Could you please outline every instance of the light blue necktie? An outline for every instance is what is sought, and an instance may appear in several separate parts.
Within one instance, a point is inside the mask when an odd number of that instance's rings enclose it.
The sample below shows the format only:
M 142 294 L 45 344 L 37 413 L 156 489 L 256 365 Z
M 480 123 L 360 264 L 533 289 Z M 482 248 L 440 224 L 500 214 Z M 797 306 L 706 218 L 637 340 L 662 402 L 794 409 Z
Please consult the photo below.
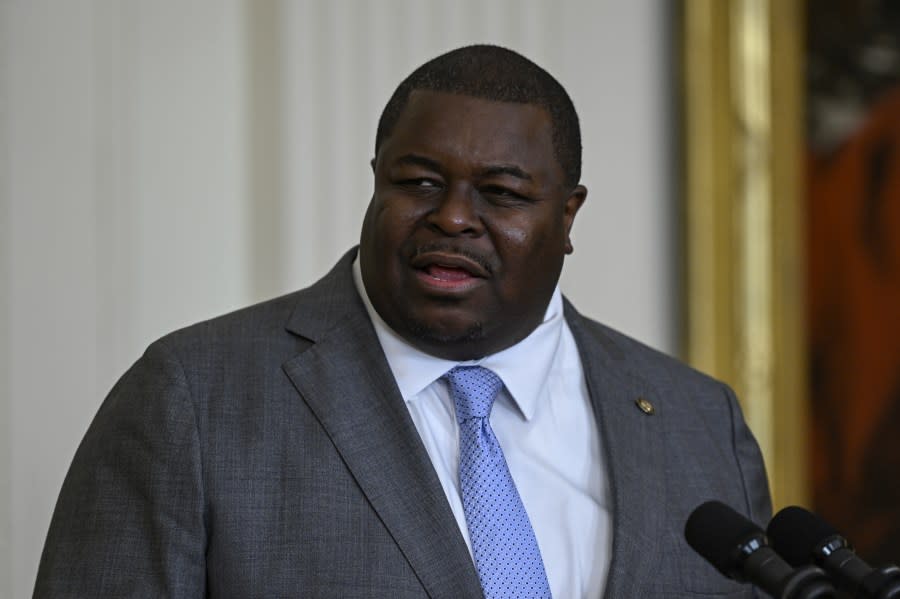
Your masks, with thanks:
M 460 367 L 452 368 L 444 377 L 449 383 L 460 431 L 459 477 L 464 511 L 472 545 L 475 563 L 486 598 L 551 598 L 542 559 L 532 527 L 509 471 L 502 451 L 489 423 L 491 407 L 504 382 L 493 372 L 483 367 Z

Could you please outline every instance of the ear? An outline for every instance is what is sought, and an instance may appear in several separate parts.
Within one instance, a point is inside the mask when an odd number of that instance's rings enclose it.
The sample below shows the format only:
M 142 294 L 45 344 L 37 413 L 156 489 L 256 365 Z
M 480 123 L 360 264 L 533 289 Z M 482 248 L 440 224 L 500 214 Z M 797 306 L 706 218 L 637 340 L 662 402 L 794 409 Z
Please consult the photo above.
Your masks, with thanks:
M 370 162 L 371 169 L 372 169 L 374 175 L 376 164 L 376 157 L 373 157 Z
M 572 191 L 567 198 L 564 205 L 563 222 L 566 234 L 565 249 L 565 254 L 572 254 L 574 250 L 570 236 L 575 217 L 578 211 L 586 199 L 588 191 L 583 185 L 577 185 Z

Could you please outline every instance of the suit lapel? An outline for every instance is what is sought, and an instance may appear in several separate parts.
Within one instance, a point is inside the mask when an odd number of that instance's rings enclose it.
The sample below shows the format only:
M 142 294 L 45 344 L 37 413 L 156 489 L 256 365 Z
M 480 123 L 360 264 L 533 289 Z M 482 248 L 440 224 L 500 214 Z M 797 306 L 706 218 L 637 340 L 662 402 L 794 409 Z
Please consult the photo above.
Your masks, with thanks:
M 481 596 L 480 582 L 436 474 L 401 397 L 365 310 L 353 285 L 351 273 L 353 250 L 318 284 L 300 294 L 298 304 L 287 328 L 313 342 L 307 350 L 285 363 L 284 370 L 328 434 L 351 473 L 407 559 L 428 594 L 433 598 Z M 578 345 L 588 388 L 603 442 L 605 463 L 613 504 L 613 552 L 606 588 L 606 598 L 641 596 L 659 559 L 662 528 L 660 504 L 666 500 L 665 472 L 662 467 L 661 423 L 666 414 L 646 415 L 634 403 L 641 396 L 659 406 L 655 388 L 635 373 L 612 339 L 598 326 L 585 320 L 566 302 L 565 315 Z
M 611 339 L 596 324 L 588 324 L 566 301 L 566 317 L 579 348 L 587 384 L 603 444 L 605 464 L 613 502 L 613 549 L 605 596 L 609 598 L 642 596 L 655 568 L 661 542 L 663 510 L 659 507 L 666 499 L 665 473 L 663 469 L 661 431 L 662 414 L 647 415 L 637 407 L 636 400 L 642 397 L 659 406 L 653 387 L 631 370 L 631 366 Z
M 429 595 L 434 598 L 481 596 L 481 589 L 469 554 L 433 467 L 401 397 L 368 317 L 353 285 L 351 274 L 352 253 L 347 255 L 329 275 L 303 296 L 287 328 L 314 341 L 308 349 L 285 364 L 284 370 L 328 434 L 357 483 L 398 545 Z

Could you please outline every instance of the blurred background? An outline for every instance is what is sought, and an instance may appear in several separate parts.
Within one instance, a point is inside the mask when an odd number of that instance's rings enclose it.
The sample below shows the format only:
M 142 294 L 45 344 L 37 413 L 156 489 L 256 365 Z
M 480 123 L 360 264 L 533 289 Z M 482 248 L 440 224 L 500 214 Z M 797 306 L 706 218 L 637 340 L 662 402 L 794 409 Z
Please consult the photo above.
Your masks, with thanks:
M 840 529 L 852 533 L 859 551 L 877 561 L 897 563 L 900 558 L 900 4 L 888 0 L 866 1 L 828 0 L 807 13 L 806 70 L 805 202 L 806 226 L 809 386 L 812 419 L 812 502 Z
M 459 45 L 488 41 L 518 50 L 550 71 L 567 88 L 581 116 L 587 201 L 577 220 L 561 287 L 581 311 L 727 380 L 736 387 L 765 453 L 779 504 L 801 502 L 828 510 L 828 516 L 865 533 L 867 555 L 897 562 L 898 446 L 900 391 L 898 206 L 897 117 L 870 117 L 870 107 L 897 116 L 891 85 L 853 68 L 872 63 L 897 73 L 896 40 L 875 26 L 891 3 L 829 0 L 838 17 L 824 24 L 809 22 L 800 0 L 683 0 L 456 0 L 0 0 L 0 597 L 29 597 L 56 496 L 75 449 L 106 392 L 151 341 L 178 327 L 309 285 L 355 242 L 372 187 L 369 167 L 378 115 L 397 83 L 423 61 Z M 864 286 L 871 303 L 854 302 L 856 313 L 875 317 L 858 343 L 841 336 L 863 327 L 835 307 Z M 837 269 L 861 246 L 863 281 Z M 821 226 L 810 219 L 825 204 L 847 207 Z M 859 176 L 840 189 L 827 178 L 842 165 Z M 841 387 L 821 375 L 845 369 L 846 379 L 875 387 Z M 879 481 L 868 494 L 882 503 L 859 505 L 864 480 Z M 854 414 L 866 414 L 850 432 L 834 432 Z

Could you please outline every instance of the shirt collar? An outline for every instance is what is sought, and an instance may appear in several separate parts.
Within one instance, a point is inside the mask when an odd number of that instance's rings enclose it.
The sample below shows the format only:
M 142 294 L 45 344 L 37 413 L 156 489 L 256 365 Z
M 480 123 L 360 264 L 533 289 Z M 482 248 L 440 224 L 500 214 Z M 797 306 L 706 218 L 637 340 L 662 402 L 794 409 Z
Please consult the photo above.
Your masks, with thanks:
M 563 322 L 563 306 L 561 294 L 558 285 L 554 291 L 541 324 L 524 339 L 511 347 L 477 360 L 458 362 L 439 358 L 423 352 L 409 344 L 386 324 L 372 306 L 362 280 L 358 254 L 353 264 L 354 283 L 370 318 L 404 401 L 410 402 L 421 392 L 455 366 L 460 365 L 478 365 L 490 369 L 500 377 L 513 401 L 527 420 L 531 419 L 538 407 L 538 399 L 546 396 L 543 392 L 560 342 Z

